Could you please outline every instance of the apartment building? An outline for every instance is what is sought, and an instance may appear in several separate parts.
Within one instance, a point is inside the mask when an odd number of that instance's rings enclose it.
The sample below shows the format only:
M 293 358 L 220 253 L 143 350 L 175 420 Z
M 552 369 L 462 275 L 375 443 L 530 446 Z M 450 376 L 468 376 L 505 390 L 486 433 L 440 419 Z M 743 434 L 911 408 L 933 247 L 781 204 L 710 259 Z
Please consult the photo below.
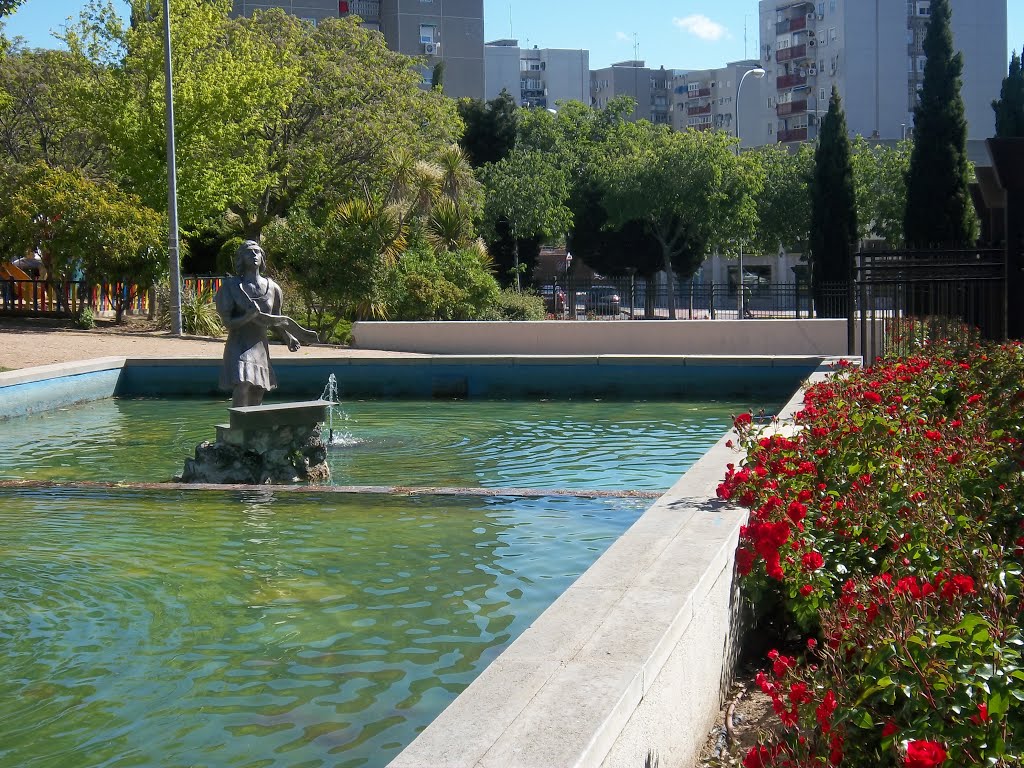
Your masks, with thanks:
M 614 63 L 610 67 L 590 71 L 590 103 L 601 110 L 614 98 L 627 95 L 637 101 L 634 111 L 627 119 L 634 120 L 645 119 L 656 124 L 672 125 L 672 95 L 676 72 L 662 67 L 657 70 L 647 68 L 644 61 L 634 60 Z
M 494 99 L 504 90 L 513 96 L 521 106 L 536 108 L 555 108 L 561 101 L 577 101 L 590 104 L 589 50 L 561 49 L 520 48 L 518 41 L 513 39 L 503 39 L 486 43 L 484 47 L 485 69 L 485 99 Z
M 739 85 L 745 73 L 760 67 L 762 62 L 753 59 L 727 63 L 723 68 L 688 71 L 676 70 L 673 78 L 671 123 L 675 130 L 722 130 L 734 136 L 739 135 L 743 147 L 764 145 L 759 132 L 763 125 L 764 78 L 747 77 L 740 92 Z
M 391 49 L 410 56 L 423 57 L 424 84 L 428 84 L 435 65 L 444 62 L 444 87 L 446 94 L 456 98 L 465 96 L 482 99 L 484 92 L 483 21 L 483 0 L 233 0 L 233 13 L 247 16 L 256 10 L 278 7 L 314 23 L 326 18 L 353 15 L 361 17 L 366 27 L 381 32 Z
M 930 0 L 803 0 L 760 0 L 759 7 L 762 64 L 767 71 L 769 86 L 762 112 L 763 142 L 796 142 L 815 138 L 820 119 L 827 111 L 832 86 L 836 86 L 843 100 L 850 132 L 883 141 L 900 139 L 913 129 L 913 112 L 923 77 L 925 57 L 922 45 L 931 6 Z M 994 123 L 991 101 L 998 97 L 1001 80 L 1005 76 L 1006 0 L 951 0 L 954 46 L 964 57 L 963 90 L 970 141 L 981 141 L 992 134 Z

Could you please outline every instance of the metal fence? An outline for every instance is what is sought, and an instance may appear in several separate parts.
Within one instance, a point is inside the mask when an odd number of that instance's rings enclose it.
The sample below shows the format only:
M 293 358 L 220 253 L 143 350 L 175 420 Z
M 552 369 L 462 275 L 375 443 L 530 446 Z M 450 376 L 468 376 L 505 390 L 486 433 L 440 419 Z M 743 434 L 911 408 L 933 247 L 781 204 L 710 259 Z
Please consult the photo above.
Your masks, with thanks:
M 740 317 L 760 319 L 796 319 L 826 316 L 845 317 L 840 311 L 844 309 L 848 290 L 846 285 L 828 286 L 824 293 L 824 306 L 815 307 L 807 284 L 783 284 L 753 283 L 745 285 L 742 296 L 736 284 L 712 284 L 687 281 L 675 285 L 674 304 L 676 319 L 736 319 Z M 547 281 L 535 287 L 545 300 L 548 313 L 556 318 L 577 320 L 598 319 L 670 319 L 671 311 L 668 288 L 664 283 L 654 283 L 638 278 L 607 279 L 581 284 L 570 281 Z
M 925 341 L 941 339 L 968 341 L 978 338 L 1004 341 L 1007 333 L 1007 306 L 1005 252 L 993 249 L 864 252 L 857 255 L 854 279 L 854 311 L 849 313 L 850 335 L 859 338 L 857 353 L 870 363 L 884 356 L 905 356 Z
M 99 316 L 114 315 L 120 302 L 126 315 L 154 315 L 154 291 L 125 283 L 105 284 L 90 284 L 84 281 L 0 280 L 0 315 L 12 316 L 59 317 L 74 317 L 87 305 Z M 219 276 L 192 276 L 182 276 L 182 290 L 210 298 L 217 292 L 224 278 Z

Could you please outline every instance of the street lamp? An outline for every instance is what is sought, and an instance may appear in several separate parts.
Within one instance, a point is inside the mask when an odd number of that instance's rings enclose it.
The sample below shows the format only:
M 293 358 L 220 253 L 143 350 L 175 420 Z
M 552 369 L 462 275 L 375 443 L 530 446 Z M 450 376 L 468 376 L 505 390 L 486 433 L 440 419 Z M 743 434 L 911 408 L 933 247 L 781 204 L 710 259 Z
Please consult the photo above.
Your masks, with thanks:
M 169 251 L 171 333 L 176 336 L 182 336 L 180 268 L 176 177 L 175 140 L 173 99 L 173 78 L 171 58 L 170 14 L 169 0 L 163 0 L 165 61 L 165 89 L 167 132 L 168 197 L 169 231 L 168 243 Z
M 742 141 L 741 135 L 740 112 L 740 96 L 742 85 L 748 76 L 753 76 L 756 80 L 764 77 L 766 72 L 762 67 L 756 67 L 745 72 L 741 77 L 737 85 L 735 104 L 736 132 L 737 141 L 736 146 L 736 153 L 739 154 L 740 145 Z M 739 246 L 739 280 L 737 292 L 738 296 L 738 318 L 743 320 L 745 313 L 743 255 L 743 244 L 741 239 Z

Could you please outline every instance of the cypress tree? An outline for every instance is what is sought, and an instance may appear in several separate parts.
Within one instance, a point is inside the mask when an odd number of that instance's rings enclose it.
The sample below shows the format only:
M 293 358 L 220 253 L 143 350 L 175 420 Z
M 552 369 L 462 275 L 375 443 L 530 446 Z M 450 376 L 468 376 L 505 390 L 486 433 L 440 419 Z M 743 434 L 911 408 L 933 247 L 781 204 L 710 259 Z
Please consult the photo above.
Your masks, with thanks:
M 914 113 L 914 143 L 907 178 L 907 202 L 904 219 L 905 240 L 910 248 L 948 247 L 953 248 L 971 247 L 976 237 L 976 222 L 969 186 L 971 172 L 966 150 L 967 126 L 963 101 L 961 95 L 963 62 L 961 53 L 954 53 L 949 0 L 932 0 L 924 48 L 927 58 L 923 83 Z
M 846 284 L 850 278 L 853 248 L 857 237 L 858 225 L 852 155 L 846 120 L 838 90 L 833 86 L 828 112 L 823 120 L 818 144 L 815 153 L 815 163 L 810 187 L 812 204 L 809 246 L 813 295 L 819 317 L 845 317 L 846 291 L 829 301 L 825 301 L 825 284 Z
M 1024 137 L 1024 71 L 1021 58 L 1015 51 L 1011 58 L 1008 77 L 1003 80 L 999 99 L 992 104 L 996 117 L 996 137 L 1003 138 Z

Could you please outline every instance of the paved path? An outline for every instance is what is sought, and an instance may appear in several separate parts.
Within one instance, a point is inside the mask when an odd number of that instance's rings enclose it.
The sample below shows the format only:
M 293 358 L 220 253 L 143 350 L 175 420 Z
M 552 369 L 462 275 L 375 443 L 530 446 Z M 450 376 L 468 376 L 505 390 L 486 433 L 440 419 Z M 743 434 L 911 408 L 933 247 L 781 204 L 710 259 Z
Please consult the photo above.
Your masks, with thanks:
M 198 338 L 175 338 L 164 332 L 125 331 L 121 332 L 108 329 L 85 331 L 78 331 L 10 320 L 0 319 L 0 369 L 18 369 L 57 363 L 112 356 L 140 358 L 151 357 L 203 357 L 220 358 L 223 351 L 223 341 Z M 302 357 L 331 358 L 390 355 L 405 356 L 401 353 L 360 350 L 328 345 L 302 347 L 294 356 Z M 272 357 L 284 359 L 292 355 L 284 346 L 274 344 L 272 348 Z

